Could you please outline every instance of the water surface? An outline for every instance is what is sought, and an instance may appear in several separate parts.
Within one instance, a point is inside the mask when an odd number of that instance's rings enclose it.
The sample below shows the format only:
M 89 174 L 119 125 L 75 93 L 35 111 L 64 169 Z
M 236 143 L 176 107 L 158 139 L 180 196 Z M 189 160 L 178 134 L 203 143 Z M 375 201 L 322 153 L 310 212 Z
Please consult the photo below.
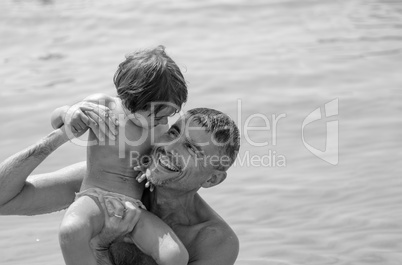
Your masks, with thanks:
M 49 119 L 53 108 L 76 102 L 93 93 L 115 94 L 112 79 L 117 66 L 131 50 L 162 44 L 183 70 L 189 85 L 189 100 L 185 108 L 206 107 L 219 109 L 235 119 L 242 131 L 241 161 L 229 171 L 227 180 L 218 187 L 201 191 L 202 195 L 233 228 L 240 238 L 241 248 L 236 265 L 289 265 L 362 264 L 402 265 L 402 184 L 400 164 L 402 157 L 401 91 L 402 79 L 402 2 L 389 0 L 253 1 L 179 1 L 175 2 L 139 1 L 78 1 L 44 0 L 40 1 L 6 0 L 0 4 L 0 120 L 2 127 L 0 135 L 0 161 L 33 143 L 51 131 Z M 33 217 L 0 217 L 0 264 L 63 264 L 58 244 L 57 231 L 63 212 Z M 305 127 L 305 141 L 322 151 L 325 147 L 326 121 L 339 120 L 339 164 L 331 165 L 310 153 L 302 142 L 301 125 L 308 114 L 334 99 L 339 99 L 339 115 L 317 121 Z M 68 144 L 55 152 L 35 173 L 48 172 L 85 159 L 85 148 Z M 243 158 L 267 156 L 270 152 L 285 158 L 286 166 L 252 164 Z M 272 115 L 287 115 L 278 122 L 275 138 L 272 130 L 244 131 L 244 126 L 268 127 L 261 116 L 249 119 L 255 114 L 267 116 L 272 126 Z

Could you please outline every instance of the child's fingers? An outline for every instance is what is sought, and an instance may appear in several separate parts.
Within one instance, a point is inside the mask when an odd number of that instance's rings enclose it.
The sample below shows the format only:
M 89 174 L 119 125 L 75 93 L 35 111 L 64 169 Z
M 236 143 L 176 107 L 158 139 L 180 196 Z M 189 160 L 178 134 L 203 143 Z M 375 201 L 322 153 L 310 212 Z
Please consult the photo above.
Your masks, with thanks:
M 139 166 L 135 166 L 134 169 L 133 167 L 134 171 L 138 171 L 142 172 L 146 173 L 145 172 L 147 168 L 146 167 L 142 165 L 137 165 Z
M 133 169 L 136 171 L 142 171 L 142 170 L 141 166 L 135 166 Z
M 91 125 L 97 126 L 97 125 L 96 121 L 91 118 L 92 117 L 86 116 L 88 120 L 88 126 L 91 127 Z
M 146 179 L 146 175 L 144 174 L 140 175 L 142 176 L 137 177 L 137 181 L 140 183 Z
M 136 178 L 136 179 L 138 182 L 142 182 L 143 178 L 145 177 L 143 173 L 142 175 L 141 172 Z
M 118 134 L 118 127 L 113 123 L 109 121 L 110 122 L 106 125 L 108 125 L 109 133 L 110 134 L 114 137 L 114 136 Z
M 111 140 L 115 140 L 116 139 L 115 135 L 117 134 L 117 129 L 114 124 L 106 124 L 104 119 L 100 118 L 102 117 L 96 114 L 98 113 L 94 112 L 87 112 L 88 116 L 90 117 L 98 123 L 98 128 L 102 133 L 104 135 L 108 135 L 108 136 Z
M 71 126 L 71 130 L 73 133 L 77 133 L 79 130 L 79 128 L 74 125 L 75 126 Z
M 102 131 L 100 130 L 99 129 L 97 125 L 95 126 L 91 126 L 91 128 L 96 137 L 100 142 L 104 142 L 105 141 L 105 137 Z
M 84 123 L 81 121 L 77 123 L 77 129 L 78 127 L 80 132 L 81 132 L 87 129 L 88 128 L 85 123 Z
M 98 127 L 100 131 L 102 131 L 103 134 L 112 140 L 114 140 L 116 139 L 115 135 L 116 131 L 115 132 L 114 126 L 110 126 L 110 127 L 103 121 L 101 122 L 100 122 Z
M 99 116 L 105 126 L 105 129 L 108 129 L 109 129 L 112 134 L 115 135 L 117 134 L 117 130 L 115 122 L 114 124 L 115 119 L 114 117 L 110 117 L 114 115 L 109 109 L 101 109 L 100 107 L 101 111 L 99 112 Z M 106 130 L 105 131 L 105 134 L 108 134 Z M 103 106 L 99 106 L 104 108 L 106 108 Z M 107 125 L 107 128 L 106 127 Z
M 108 128 L 114 136 L 115 134 L 116 136 L 117 132 L 118 120 L 116 116 L 113 111 L 112 111 L 108 108 L 106 106 L 94 104 L 95 103 L 88 103 L 86 104 L 91 104 L 91 112 L 97 116 L 99 117 L 96 119 L 99 124 L 103 123 L 107 125 Z M 108 132 L 107 134 L 105 130 L 105 134 L 108 135 Z
M 98 128 L 97 123 L 96 125 L 92 125 L 91 123 L 91 129 L 95 135 L 97 139 L 101 142 L 103 142 L 105 140 L 105 136 L 104 135 Z
M 84 121 L 83 122 L 83 117 L 87 117 L 83 114 L 81 114 L 78 120 L 75 121 L 74 126 L 80 131 L 86 130 L 88 127 Z
M 91 119 L 93 118 L 88 117 L 88 115 L 89 114 L 85 113 L 84 114 L 80 116 L 81 120 L 86 126 L 90 127 L 91 123 L 95 122 Z
M 118 124 L 118 120 L 114 114 L 110 109 L 106 107 L 98 104 L 96 109 L 95 107 L 93 111 L 106 123 L 114 124 L 114 126 L 117 126 Z
M 87 111 L 93 111 L 94 109 L 92 107 L 83 105 L 81 106 L 80 107 L 81 111 L 84 111 L 82 112 Z
M 103 107 L 103 112 L 104 110 L 106 114 L 109 119 L 109 123 L 111 123 L 115 125 L 116 126 L 120 125 L 119 124 L 118 119 L 112 110 L 105 106 L 101 106 Z
M 118 119 L 114 113 L 114 112 L 109 109 L 106 111 L 108 111 L 109 117 L 109 122 L 113 124 L 115 125 L 113 126 L 118 126 L 119 124 L 119 123 Z
M 103 123 L 104 123 L 104 118 L 103 120 L 100 114 L 99 116 L 99 112 L 97 112 L 93 110 L 94 111 L 87 111 L 86 114 L 97 122 L 98 124 Z
M 97 116 L 91 112 L 87 112 L 89 118 L 90 117 L 94 122 L 95 123 L 91 123 L 90 126 L 90 127 L 96 136 L 98 140 L 102 142 L 105 141 L 105 136 L 104 132 L 100 129 L 98 116 Z
M 148 169 L 146 169 L 145 173 L 144 173 L 140 176 L 136 178 L 139 183 L 140 183 L 146 179 L 148 179 L 151 175 L 151 171 Z

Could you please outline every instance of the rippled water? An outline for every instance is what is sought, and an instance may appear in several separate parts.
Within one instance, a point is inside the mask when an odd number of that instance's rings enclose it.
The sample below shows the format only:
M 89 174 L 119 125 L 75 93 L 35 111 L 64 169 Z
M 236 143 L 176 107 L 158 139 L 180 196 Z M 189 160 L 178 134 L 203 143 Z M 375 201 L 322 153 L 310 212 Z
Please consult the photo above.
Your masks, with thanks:
M 400 164 L 402 157 L 401 91 L 402 79 L 402 2 L 398 0 L 244 1 L 184 1 L 180 2 L 134 1 L 78 1 L 44 0 L 40 1 L 6 0 L 0 4 L 0 84 L 1 160 L 29 145 L 51 131 L 49 120 L 51 111 L 58 106 L 74 103 L 87 95 L 98 92 L 114 94 L 112 75 L 125 54 L 133 50 L 162 44 L 183 70 L 189 84 L 189 100 L 185 109 L 204 106 L 219 109 L 231 115 L 243 131 L 240 161 L 230 170 L 228 179 L 218 187 L 200 192 L 234 229 L 240 238 L 241 250 L 236 265 L 340 264 L 344 265 L 377 264 L 402 265 L 402 184 Z M 0 264 L 62 264 L 57 237 L 57 231 L 62 213 L 31 217 L 0 217 Z M 302 141 L 324 151 L 326 143 L 326 121 L 339 121 L 339 164 L 332 165 L 318 158 L 308 151 Z M 86 149 L 69 144 L 57 151 L 36 172 L 47 172 L 84 159 Z M 338 115 L 314 122 L 304 128 L 304 139 L 301 134 L 303 121 L 312 111 L 337 98 L 339 107 Z M 264 166 L 250 162 L 252 156 L 260 158 L 265 156 Z M 286 115 L 278 121 L 275 136 L 272 115 Z M 256 126 L 262 130 L 244 131 L 245 125 Z M 268 117 L 270 129 L 261 116 Z

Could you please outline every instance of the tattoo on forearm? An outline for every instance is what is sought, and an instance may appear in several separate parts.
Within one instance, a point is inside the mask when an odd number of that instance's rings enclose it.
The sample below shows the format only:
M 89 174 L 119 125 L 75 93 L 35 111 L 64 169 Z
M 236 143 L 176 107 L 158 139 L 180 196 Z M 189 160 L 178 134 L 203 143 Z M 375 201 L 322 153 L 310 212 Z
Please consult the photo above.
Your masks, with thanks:
M 61 131 L 55 131 L 36 144 L 8 158 L 0 163 L 0 186 L 5 187 L 1 193 L 0 200 L 0 205 L 3 206 L 20 193 L 24 187 L 27 179 L 34 169 L 51 153 L 66 140 L 60 132 Z
M 42 142 L 28 149 L 26 155 L 25 159 L 27 159 L 32 156 L 36 158 L 40 158 L 47 157 L 53 150 L 47 146 L 45 141 L 42 141 Z

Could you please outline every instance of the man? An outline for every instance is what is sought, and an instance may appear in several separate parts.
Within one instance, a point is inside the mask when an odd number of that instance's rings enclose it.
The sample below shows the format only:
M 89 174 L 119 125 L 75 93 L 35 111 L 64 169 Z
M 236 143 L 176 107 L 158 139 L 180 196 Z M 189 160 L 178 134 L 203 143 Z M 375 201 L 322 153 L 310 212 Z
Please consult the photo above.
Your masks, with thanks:
M 233 121 L 226 115 L 216 110 L 199 108 L 189 111 L 174 124 L 160 139 L 153 152 L 153 161 L 146 176 L 147 180 L 155 187 L 154 192 L 143 195 L 143 202 L 149 211 L 157 216 L 170 226 L 186 247 L 189 254 L 189 264 L 193 265 L 234 264 L 239 250 L 239 242 L 234 232 L 229 226 L 197 193 L 201 187 L 208 188 L 220 184 L 226 177 L 226 171 L 233 163 L 239 149 L 239 132 Z M 68 207 L 74 199 L 75 193 L 79 191 L 82 180 L 86 172 L 86 163 L 79 163 L 51 173 L 34 176 L 28 176 L 48 155 L 69 140 L 64 127 L 53 132 L 36 144 L 4 161 L 0 166 L 0 214 L 32 215 L 57 211 Z M 99 264 L 157 264 L 142 254 L 135 246 L 115 239 L 129 232 L 137 220 L 141 210 L 112 203 L 114 207 L 105 225 L 101 239 L 94 246 Z M 110 213 L 110 207 L 106 207 L 106 212 Z

